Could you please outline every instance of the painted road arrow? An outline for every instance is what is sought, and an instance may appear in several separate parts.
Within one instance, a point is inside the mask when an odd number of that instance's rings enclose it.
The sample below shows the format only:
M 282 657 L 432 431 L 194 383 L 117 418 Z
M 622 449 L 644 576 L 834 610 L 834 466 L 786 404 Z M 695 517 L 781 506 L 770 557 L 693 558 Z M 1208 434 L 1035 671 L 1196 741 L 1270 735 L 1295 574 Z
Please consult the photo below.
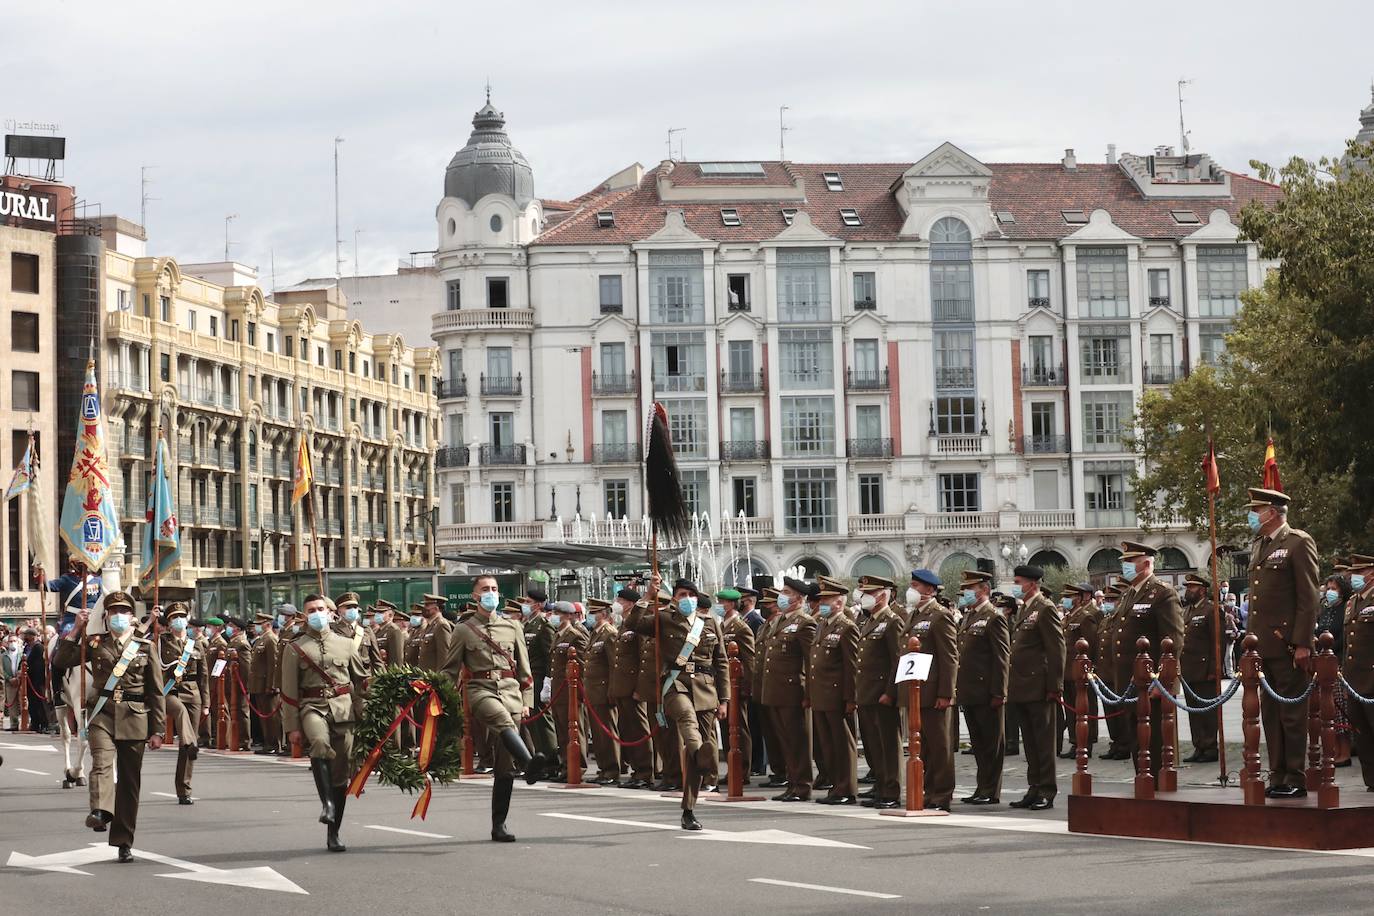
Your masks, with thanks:
M 182 869 L 176 873 L 161 874 L 156 876 L 238 887 L 298 894 L 309 893 L 270 867 L 262 866 L 227 869 L 215 868 L 135 848 L 134 858 Z M 112 849 L 106 844 L 93 844 L 78 849 L 41 856 L 30 856 L 16 851 L 11 853 L 7 866 L 72 875 L 91 876 L 90 872 L 77 867 L 111 860 Z
M 869 847 L 774 829 L 761 829 L 745 831 L 732 831 L 706 830 L 680 835 L 683 839 L 746 843 L 833 848 L 870 849 Z M 621 819 L 569 814 L 558 812 L 545 812 L 543 816 L 565 819 L 665 830 L 680 831 L 678 826 Z

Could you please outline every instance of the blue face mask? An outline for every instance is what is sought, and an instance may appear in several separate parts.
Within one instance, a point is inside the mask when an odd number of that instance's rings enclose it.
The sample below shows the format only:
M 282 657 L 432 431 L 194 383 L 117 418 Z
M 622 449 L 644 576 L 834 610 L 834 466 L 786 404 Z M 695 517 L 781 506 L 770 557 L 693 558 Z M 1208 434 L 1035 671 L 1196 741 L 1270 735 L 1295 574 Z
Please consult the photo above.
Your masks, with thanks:
M 276 622 L 278 627 L 285 627 L 287 620 L 285 615 L 278 614 L 276 618 Z
M 1258 533 L 1261 527 L 1261 520 L 1258 512 L 1254 510 L 1247 511 L 1247 525 L 1253 533 Z
M 780 611 L 786 611 L 790 608 L 791 604 L 790 596 L 780 593 L 777 597 L 776 603 L 777 607 Z
M 1333 589 L 1327 589 L 1324 593 L 1325 602 L 1329 605 L 1335 605 L 1339 596 L 1337 591 Z
M 365 617 L 364 622 L 365 626 L 371 627 L 374 623 L 374 616 L 370 614 Z
M 185 632 L 187 628 L 187 620 L 183 617 L 179 617 L 173 619 L 170 623 L 170 627 L 174 632 L 181 633 Z
M 254 624 L 254 631 L 256 635 L 261 635 L 263 631 L 263 626 L 260 624 Z
M 1061 605 L 1064 610 L 1071 610 L 1073 606 L 1073 599 L 1069 597 L 1065 597 L 1061 599 Z
M 561 619 L 561 614 L 553 613 L 547 614 L 549 622 L 556 628 L 561 627 L 562 617 Z
M 697 602 L 695 598 L 691 597 L 684 597 L 677 602 L 679 612 L 685 616 L 690 616 L 695 613 L 697 606 Z
M 724 613 L 724 608 L 718 605 L 712 607 L 712 612 L 715 617 L 723 619 Z
M 422 618 L 418 615 L 411 615 L 409 619 L 410 625 L 411 627 L 418 628 L 422 625 Z
M 827 603 L 819 604 L 819 615 L 824 618 L 828 618 L 832 612 L 832 606 Z
M 1350 579 L 1352 589 L 1355 591 L 1361 591 L 1365 588 L 1366 582 L 1365 576 L 1361 574 L 1352 574 Z
M 231 625 L 226 625 L 223 630 L 226 639 L 232 638 L 235 632 L 235 628 Z
M 1023 591 L 1022 586 L 1018 583 L 1013 583 L 1010 587 L 1009 593 L 1013 598 L 1020 599 L 1023 597 Z
M 1115 602 L 1104 602 L 1102 606 L 1103 610 L 1105 614 L 1110 614 L 1114 612 L 1116 607 Z
M 308 614 L 307 621 L 309 626 L 317 632 L 321 632 L 325 630 L 329 621 L 328 611 L 318 610 Z
M 351 623 L 356 623 L 360 617 L 358 609 L 350 606 L 343 613 L 343 619 Z
M 1123 579 L 1134 580 L 1137 574 L 1136 564 L 1131 561 L 1122 561 L 1121 567 Z
M 974 591 L 970 590 L 964 590 L 960 592 L 958 600 L 958 606 L 963 607 L 967 607 L 973 605 L 976 599 L 976 595 Z
M 501 598 L 498 592 L 483 592 L 479 599 L 481 607 L 489 612 L 494 611 L 500 606 Z
M 111 632 L 117 635 L 122 634 L 128 630 L 131 624 L 132 615 L 124 613 L 116 613 L 108 616 L 107 622 L 108 628 Z
M 521 605 L 521 612 L 522 616 L 527 618 L 533 615 L 534 609 L 533 605 L 527 603 Z

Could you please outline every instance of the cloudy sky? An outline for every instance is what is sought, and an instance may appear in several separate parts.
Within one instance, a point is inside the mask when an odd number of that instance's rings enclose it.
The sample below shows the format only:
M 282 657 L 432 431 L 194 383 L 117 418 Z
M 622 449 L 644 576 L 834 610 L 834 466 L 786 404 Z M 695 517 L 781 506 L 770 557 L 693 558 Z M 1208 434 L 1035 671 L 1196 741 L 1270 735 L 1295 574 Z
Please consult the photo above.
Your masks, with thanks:
M 232 255 L 259 268 L 266 287 L 274 258 L 278 285 L 333 272 L 333 139 L 341 135 L 341 220 L 346 273 L 352 273 L 355 229 L 361 273 L 390 272 L 399 255 L 434 247 L 433 214 L 448 159 L 465 143 L 487 79 L 515 142 L 534 166 L 537 194 L 573 197 L 633 161 L 653 165 L 666 156 L 666 129 L 679 126 L 687 158 L 776 158 L 779 105 L 788 105 L 787 155 L 797 161 L 914 161 L 946 139 L 986 161 L 1050 161 L 1073 146 L 1081 160 L 1099 160 L 1109 142 L 1138 153 L 1179 141 L 1176 81 L 1188 77 L 1184 108 L 1194 150 L 1210 152 L 1229 168 L 1339 152 L 1370 99 L 1372 5 L 1367 2 L 1208 2 L 1131 5 L 1081 2 L 717 2 L 658 4 L 583 2 L 465 3 L 460 0 L 171 2 L 46 0 L 7 7 L 0 70 L 0 117 L 57 122 L 69 142 L 65 174 L 85 200 L 137 220 L 140 207 L 140 166 L 153 165 L 148 218 L 151 250 L 189 261 L 223 258 L 225 215 L 235 213 Z

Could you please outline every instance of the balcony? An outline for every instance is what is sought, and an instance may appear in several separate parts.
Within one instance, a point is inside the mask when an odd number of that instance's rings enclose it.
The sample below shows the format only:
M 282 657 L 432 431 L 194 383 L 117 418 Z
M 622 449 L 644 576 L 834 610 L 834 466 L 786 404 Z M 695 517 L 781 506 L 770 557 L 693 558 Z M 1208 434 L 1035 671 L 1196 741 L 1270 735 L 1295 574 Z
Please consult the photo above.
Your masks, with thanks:
M 1172 365 L 1168 364 L 1157 365 L 1145 364 L 1143 368 L 1143 380 L 1145 385 L 1169 385 L 1187 376 L 1187 367 L 1182 364 Z
M 462 375 L 455 379 L 438 379 L 435 384 L 436 395 L 439 400 L 467 397 L 466 375 Z
M 142 436 L 127 436 L 124 441 L 121 457 L 132 459 L 145 459 L 148 454 L 148 442 L 146 437 Z
M 1149 307 L 1153 308 L 1158 307 L 1169 307 L 1171 304 L 1171 296 L 1150 296 L 1148 300 Z
M 485 545 L 496 546 L 537 543 L 558 538 L 557 525 L 543 522 L 526 522 L 522 523 L 479 523 L 438 526 L 436 534 L 436 542 L 441 549 L 456 547 Z
M 425 492 L 425 484 L 421 481 L 407 480 L 405 484 L 405 493 L 410 496 L 423 496 Z
M 1052 365 L 1037 364 L 1032 366 L 1022 366 L 1022 388 L 1041 387 L 1066 387 L 1066 377 L 1063 365 Z
M 1049 297 L 1039 297 L 1033 296 L 1028 298 L 1027 303 L 1028 309 L 1043 308 L 1049 309 L 1050 305 L 1050 301 Z
M 500 445 L 482 444 L 480 448 L 479 459 L 482 466 L 501 466 L 524 465 L 526 461 L 526 449 L 524 445 Z
M 888 368 L 878 369 L 855 369 L 851 368 L 847 370 L 846 385 L 847 391 L 889 391 L 889 372 Z
M 922 516 L 924 531 L 930 533 L 996 531 L 999 526 L 999 512 L 948 512 L 929 514 Z
M 766 440 L 746 441 L 723 441 L 720 447 L 721 461 L 740 461 L 767 460 L 770 456 L 770 443 Z
M 460 309 L 438 313 L 432 316 L 432 330 L 436 334 L 460 331 L 478 331 L 482 330 L 530 332 L 534 329 L 534 313 L 532 309 L 494 308 L 496 309 Z
M 889 514 L 887 515 L 866 515 L 850 516 L 849 521 L 849 536 L 853 538 L 875 535 L 899 535 L 905 533 L 905 516 L 901 514 Z
M 953 435 L 940 435 L 935 437 L 935 454 L 941 456 L 979 456 L 985 454 L 985 437 L 981 436 Z
M 638 463 L 641 456 L 641 450 L 637 443 L 603 443 L 592 445 L 592 458 L 594 464 L 623 464 Z
M 1068 453 L 1068 439 L 1067 435 L 1049 434 L 1033 434 L 1023 437 L 1022 445 L 1024 454 L 1031 455 L 1056 455 Z
M 973 322 L 973 304 L 972 300 L 956 299 L 934 299 L 932 303 L 932 320 L 936 322 Z
M 470 450 L 468 446 L 446 446 L 436 450 L 436 466 L 440 468 L 450 468 L 467 467 L 470 462 Z M 363 486 L 374 487 L 372 481 L 374 476 L 368 473 L 363 474 Z M 379 482 L 374 488 L 381 489 Z
M 518 373 L 515 377 L 507 376 L 487 376 L 484 372 L 480 377 L 480 392 L 482 396 L 517 397 L 522 394 L 522 375 Z
M 779 321 L 783 323 L 812 323 L 829 321 L 832 315 L 831 302 L 813 302 L 794 300 L 794 301 L 779 301 Z
M 848 457 L 852 459 L 884 459 L 893 457 L 893 440 L 889 438 L 873 438 L 851 439 L 846 440 L 846 448 Z
M 736 517 L 729 520 L 729 526 L 737 539 L 747 539 L 752 540 L 769 539 L 773 538 L 773 521 L 771 517 L 740 518 Z
M 594 396 L 623 396 L 635 394 L 638 390 L 635 372 L 612 374 L 592 372 L 592 392 Z
M 973 367 L 935 367 L 935 382 L 937 390 L 956 390 L 973 389 L 975 385 L 975 375 Z
M 704 393 L 706 389 L 705 373 L 696 373 L 694 374 L 656 374 L 653 378 L 653 387 L 655 392 L 670 393 Z
M 1019 526 L 1021 531 L 1067 530 L 1072 530 L 1076 528 L 1075 514 L 1073 510 L 1032 510 L 1019 512 Z
M 111 369 L 107 374 L 107 388 L 111 390 L 119 390 L 138 393 L 148 393 L 149 389 L 147 380 L 143 375 Z
M 722 370 L 720 376 L 720 393 L 725 394 L 741 394 L 760 393 L 766 391 L 766 381 L 763 371 L 753 372 L 739 372 Z

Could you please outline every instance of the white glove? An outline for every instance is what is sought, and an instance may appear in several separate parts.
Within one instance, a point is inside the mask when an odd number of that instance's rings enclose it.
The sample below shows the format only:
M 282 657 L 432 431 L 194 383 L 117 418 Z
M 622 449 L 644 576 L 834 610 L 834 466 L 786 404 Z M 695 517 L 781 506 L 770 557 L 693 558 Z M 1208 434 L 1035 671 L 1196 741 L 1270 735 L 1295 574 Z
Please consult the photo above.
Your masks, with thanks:
M 546 678 L 541 689 L 539 699 L 541 704 L 548 704 L 551 699 L 552 692 L 551 689 L 551 680 Z

